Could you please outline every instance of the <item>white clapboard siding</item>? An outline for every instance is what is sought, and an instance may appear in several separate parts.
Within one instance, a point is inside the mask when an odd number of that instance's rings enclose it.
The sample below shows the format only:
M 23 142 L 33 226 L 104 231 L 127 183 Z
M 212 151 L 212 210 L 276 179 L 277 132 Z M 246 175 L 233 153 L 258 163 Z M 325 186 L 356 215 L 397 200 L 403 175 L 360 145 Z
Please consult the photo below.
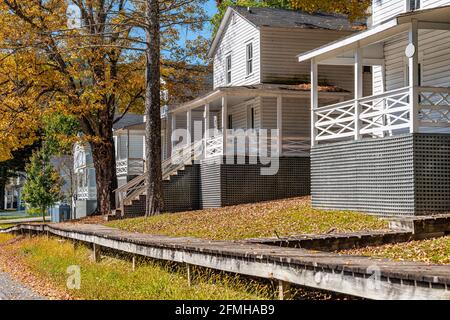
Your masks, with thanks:
M 130 133 L 129 140 L 129 157 L 132 158 L 137 159 L 141 159 L 144 157 L 143 152 L 144 132 L 140 133 Z
M 256 98 L 249 100 L 231 107 L 231 109 L 228 113 L 232 115 L 232 129 L 249 129 L 251 124 L 250 123 L 249 115 L 250 109 L 253 107 L 255 111 L 255 128 L 260 128 L 260 114 L 259 110 L 260 98 Z
M 310 103 L 309 99 L 303 98 L 288 98 L 284 97 L 282 100 L 282 135 L 287 136 L 297 136 L 301 137 L 310 135 Z M 277 98 L 273 97 L 264 97 L 262 100 L 262 110 L 263 128 L 268 129 L 277 129 Z
M 234 12 L 235 19 L 231 18 L 222 37 L 221 41 L 214 56 L 214 88 L 225 86 L 235 86 L 247 84 L 254 84 L 260 82 L 259 71 L 260 67 L 259 38 L 260 37 L 259 30 L 254 26 Z M 246 64 L 246 46 L 249 42 L 253 42 L 253 74 L 247 77 Z M 230 84 L 226 84 L 225 63 L 225 59 L 229 53 L 232 57 L 232 80 Z
M 408 0 L 373 0 L 372 4 L 373 16 L 373 24 L 376 25 L 381 23 L 392 18 L 397 15 L 405 12 L 407 7 L 406 4 Z M 450 5 L 450 0 L 421 0 L 421 9 L 435 8 L 441 6 Z
M 261 78 L 263 83 L 278 83 L 288 81 L 303 81 L 308 82 L 310 75 L 310 62 L 299 63 L 296 57 L 299 54 L 316 48 L 351 34 L 350 32 L 327 30 L 271 28 L 261 28 Z M 340 87 L 349 91 L 353 91 L 354 87 L 353 72 L 353 68 L 349 66 L 333 66 L 323 65 L 319 67 L 319 81 Z M 367 77 L 365 84 L 366 92 L 371 93 L 371 77 Z
M 419 35 L 419 61 L 421 65 L 422 80 L 421 82 L 422 86 L 450 86 L 450 64 L 447 62 L 450 61 L 450 44 L 448 40 L 450 36 L 450 31 L 430 30 L 420 30 Z M 407 85 L 406 80 L 406 71 L 407 59 L 405 55 L 405 50 L 407 43 L 407 35 L 405 33 L 385 43 L 385 56 L 386 90 L 391 90 L 403 87 Z M 379 87 L 375 87 L 375 92 L 380 91 Z

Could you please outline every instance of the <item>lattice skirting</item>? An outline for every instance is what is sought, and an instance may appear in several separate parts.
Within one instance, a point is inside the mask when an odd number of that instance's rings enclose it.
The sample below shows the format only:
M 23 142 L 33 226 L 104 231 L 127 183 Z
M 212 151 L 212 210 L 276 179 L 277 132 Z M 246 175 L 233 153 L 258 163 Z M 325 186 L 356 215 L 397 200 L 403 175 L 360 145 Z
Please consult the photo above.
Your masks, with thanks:
M 244 164 L 231 164 L 227 163 L 217 164 L 205 161 L 200 165 L 201 179 L 201 185 L 200 196 L 201 206 L 205 208 L 219 207 L 233 205 L 280 199 L 298 196 L 310 195 L 310 157 L 281 157 L 279 160 L 279 169 L 275 175 L 261 175 L 261 168 L 266 167 L 260 163 L 252 164 L 247 156 Z
M 383 215 L 423 215 L 431 213 L 440 213 L 450 211 L 450 135 L 440 134 L 406 134 L 393 137 L 320 145 L 313 148 L 311 154 L 311 185 L 312 203 L 314 207 L 331 209 L 352 210 Z

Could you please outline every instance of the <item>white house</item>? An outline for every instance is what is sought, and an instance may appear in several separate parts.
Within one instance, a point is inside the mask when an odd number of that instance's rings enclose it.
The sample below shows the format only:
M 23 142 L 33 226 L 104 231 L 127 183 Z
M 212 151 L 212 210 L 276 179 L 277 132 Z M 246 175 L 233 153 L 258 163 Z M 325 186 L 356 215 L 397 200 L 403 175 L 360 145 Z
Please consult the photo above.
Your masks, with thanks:
M 144 173 L 144 124 L 142 115 L 131 114 L 127 114 L 113 126 L 113 136 L 115 145 L 116 165 L 118 184 L 120 186 L 125 184 L 130 180 Z M 92 153 L 89 144 L 75 144 L 73 153 L 74 155 L 74 173 L 76 177 L 76 186 L 77 184 L 75 210 L 77 218 L 81 218 L 91 214 L 96 210 L 97 203 L 95 170 L 93 162 Z
M 297 11 L 269 8 L 230 7 L 226 12 L 208 54 L 213 63 L 213 90 L 190 101 L 171 108 L 168 114 L 167 131 L 172 143 L 168 148 L 168 158 L 163 164 L 163 170 L 166 210 L 172 211 L 222 206 L 310 194 L 309 175 L 310 123 L 309 98 L 310 94 L 309 63 L 299 64 L 295 55 L 352 34 L 366 27 L 361 23 L 350 24 L 344 16 L 327 14 L 312 15 Z M 321 67 L 320 86 L 320 103 L 326 105 L 349 99 L 353 93 L 353 67 L 330 65 Z M 144 175 L 117 190 L 118 207 L 121 213 L 142 213 L 145 198 Z M 255 155 L 264 145 L 279 156 L 279 169 L 276 174 L 264 176 L 259 173 L 264 165 Z M 372 94 L 371 69 L 365 68 L 364 90 L 367 95 Z M 191 135 L 181 137 L 175 135 L 178 129 L 186 129 Z M 183 158 L 180 165 L 173 165 L 174 158 Z M 243 162 L 235 163 L 234 156 L 239 156 Z M 235 146 L 237 141 L 243 141 L 242 145 Z M 197 162 L 192 164 L 192 154 Z M 265 129 L 274 131 L 267 133 Z
M 311 106 L 312 110 L 312 199 L 314 207 L 357 210 L 379 214 L 419 215 L 432 213 L 449 212 L 450 206 L 450 0 L 373 0 L 373 26 L 369 29 L 307 52 L 299 52 L 298 59 L 300 63 L 310 62 L 312 78 Z M 355 71 L 353 96 L 340 103 L 323 106 L 319 101 L 319 80 L 323 72 L 321 67 L 330 65 L 352 65 Z M 363 71 L 366 66 L 373 66 L 373 96 L 363 89 Z

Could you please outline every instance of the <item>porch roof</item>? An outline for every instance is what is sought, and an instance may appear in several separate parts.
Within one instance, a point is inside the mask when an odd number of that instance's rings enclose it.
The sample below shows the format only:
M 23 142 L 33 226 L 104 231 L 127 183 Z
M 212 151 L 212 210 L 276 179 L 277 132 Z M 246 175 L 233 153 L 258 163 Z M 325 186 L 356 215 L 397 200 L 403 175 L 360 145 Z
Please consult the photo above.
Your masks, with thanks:
M 345 59 L 346 57 L 332 61 L 326 61 L 327 59 L 334 58 L 351 51 L 355 49 L 375 44 L 400 33 L 408 30 L 409 24 L 414 19 L 419 22 L 419 29 L 433 29 L 450 30 L 450 4 L 442 7 L 427 9 L 404 13 L 382 23 L 369 29 L 330 43 L 310 51 L 297 55 L 299 62 L 302 62 L 314 59 L 319 63 L 328 64 L 347 64 Z M 371 50 L 369 48 L 363 52 L 364 59 L 368 60 L 364 62 L 368 65 L 374 64 L 378 64 L 383 57 L 378 54 L 380 50 Z
M 195 99 L 172 108 L 169 112 L 180 112 L 187 109 L 199 107 L 212 102 L 224 96 L 235 97 L 254 97 L 263 96 L 267 97 L 282 96 L 310 98 L 310 84 L 256 84 L 254 85 L 249 85 L 226 87 L 220 87 Z M 341 88 L 334 86 L 319 86 L 319 92 L 326 94 L 328 98 L 342 97 L 348 96 L 349 92 Z

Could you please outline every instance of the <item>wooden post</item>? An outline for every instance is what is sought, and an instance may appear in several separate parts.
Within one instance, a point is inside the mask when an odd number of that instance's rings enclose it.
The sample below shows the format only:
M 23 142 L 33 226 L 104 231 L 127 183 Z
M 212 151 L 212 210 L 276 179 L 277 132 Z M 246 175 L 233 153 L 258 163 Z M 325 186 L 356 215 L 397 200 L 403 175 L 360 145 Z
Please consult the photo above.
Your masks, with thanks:
M 418 36 L 418 22 L 415 18 L 411 22 L 408 34 L 409 44 L 407 49 L 407 53 L 409 57 L 409 76 L 410 98 L 410 133 L 414 133 L 418 131 L 419 124 L 418 123 L 418 108 L 419 100 L 418 96 L 419 76 L 419 67 Z
M 188 147 L 192 142 L 192 135 L 193 137 L 192 130 L 192 111 L 193 110 L 189 109 L 187 111 L 187 117 L 186 121 L 187 121 L 186 125 L 186 129 L 188 134 L 188 138 L 187 145 Z
M 92 258 L 95 263 L 100 262 L 101 258 L 101 251 L 100 246 L 94 243 L 93 242 L 92 254 Z
M 222 122 L 223 142 L 223 153 L 225 156 L 226 152 L 227 132 L 228 126 L 228 101 L 227 96 L 223 96 L 222 99 Z
M 318 66 L 315 60 L 313 58 L 311 61 L 311 74 L 310 78 L 311 82 L 311 145 L 313 148 L 316 144 L 317 129 L 315 128 L 315 124 L 317 121 L 317 117 L 315 113 L 315 111 L 318 107 Z
M 186 264 L 187 273 L 188 285 L 190 287 L 192 283 L 191 275 L 191 271 L 190 264 Z
M 360 132 L 361 128 L 360 115 L 361 110 L 360 109 L 359 99 L 362 98 L 363 94 L 363 53 L 362 48 L 357 48 L 355 51 L 354 74 L 355 76 L 354 80 L 355 84 L 354 90 L 355 98 L 355 118 L 354 131 L 355 129 L 354 136 L 355 140 L 360 140 L 361 138 Z
M 174 113 L 172 113 L 171 124 L 171 129 L 172 131 L 170 136 L 171 146 L 171 156 L 173 155 L 173 151 L 175 147 L 175 141 L 172 141 L 172 135 L 173 131 L 175 131 L 177 126 L 176 125 L 176 114 Z
M 282 127 L 282 96 L 277 96 L 277 120 L 278 138 L 278 155 L 280 156 L 282 155 L 283 147 Z
M 209 137 L 210 116 L 210 106 L 209 104 L 205 104 L 204 109 L 204 156 L 206 159 L 207 151 L 207 141 Z
M 291 298 L 290 283 L 280 280 L 278 282 L 278 290 L 279 300 L 287 300 Z
M 136 255 L 133 255 L 132 258 L 132 271 L 134 272 L 136 269 Z

